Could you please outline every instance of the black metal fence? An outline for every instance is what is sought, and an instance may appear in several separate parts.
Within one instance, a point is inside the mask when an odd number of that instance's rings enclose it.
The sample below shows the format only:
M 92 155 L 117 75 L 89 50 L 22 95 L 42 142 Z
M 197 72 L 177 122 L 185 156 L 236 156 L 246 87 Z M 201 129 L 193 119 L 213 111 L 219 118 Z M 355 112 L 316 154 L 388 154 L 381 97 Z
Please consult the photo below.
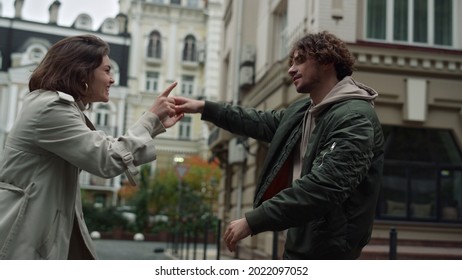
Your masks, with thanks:
M 218 219 L 213 222 L 205 222 L 202 226 L 197 226 L 189 224 L 178 224 L 171 232 L 170 230 L 169 240 L 167 244 L 167 249 L 170 249 L 173 255 L 179 259 L 186 260 L 190 259 L 195 260 L 201 259 L 206 260 L 212 256 L 215 256 L 216 261 L 220 259 L 221 243 L 220 245 L 221 227 L 221 220 Z

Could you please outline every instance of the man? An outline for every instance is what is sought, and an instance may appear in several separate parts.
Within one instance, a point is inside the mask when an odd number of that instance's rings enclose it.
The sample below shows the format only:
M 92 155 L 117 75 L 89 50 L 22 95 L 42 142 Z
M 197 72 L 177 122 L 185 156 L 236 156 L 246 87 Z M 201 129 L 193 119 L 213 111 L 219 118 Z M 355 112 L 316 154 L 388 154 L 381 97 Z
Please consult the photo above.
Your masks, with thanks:
M 278 111 L 263 111 L 226 104 L 175 97 L 177 113 L 201 113 L 203 119 L 231 132 L 271 143 L 263 166 L 254 201 L 255 209 L 245 214 L 245 218 L 232 221 L 225 232 L 224 239 L 230 251 L 235 251 L 238 240 L 266 231 L 278 231 L 288 229 L 283 259 L 357 259 L 370 239 L 376 205 L 382 177 L 384 140 L 380 123 L 373 108 L 373 100 L 378 96 L 376 91 L 352 79 L 354 59 L 344 42 L 328 32 L 307 35 L 295 43 L 290 53 L 288 74 L 292 77 L 294 85 L 298 93 L 309 93 L 310 97 L 295 102 L 285 109 Z

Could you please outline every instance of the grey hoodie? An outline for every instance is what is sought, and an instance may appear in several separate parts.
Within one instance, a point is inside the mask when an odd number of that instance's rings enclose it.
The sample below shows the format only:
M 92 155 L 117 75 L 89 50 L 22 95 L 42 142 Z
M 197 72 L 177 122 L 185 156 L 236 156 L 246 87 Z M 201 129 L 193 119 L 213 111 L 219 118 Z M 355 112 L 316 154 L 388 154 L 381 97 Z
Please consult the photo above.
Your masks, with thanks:
M 315 120 L 317 115 L 326 108 L 335 103 L 351 99 L 360 99 L 367 100 L 374 107 L 374 101 L 378 94 L 375 90 L 361 83 L 356 81 L 350 76 L 346 76 L 345 78 L 338 82 L 319 104 L 310 106 L 305 115 L 303 121 L 303 130 L 298 152 L 296 152 L 294 157 L 293 176 L 292 180 L 300 179 L 301 166 L 303 158 L 306 154 L 306 148 L 311 134 L 315 127 Z

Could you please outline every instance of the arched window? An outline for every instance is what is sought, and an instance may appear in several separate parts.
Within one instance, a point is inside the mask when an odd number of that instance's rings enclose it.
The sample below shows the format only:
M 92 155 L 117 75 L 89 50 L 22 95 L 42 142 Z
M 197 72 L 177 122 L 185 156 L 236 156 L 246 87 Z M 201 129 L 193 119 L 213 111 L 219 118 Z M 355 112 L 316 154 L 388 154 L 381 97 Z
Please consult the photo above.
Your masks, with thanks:
M 47 49 L 45 45 L 41 43 L 33 43 L 29 46 L 28 46 L 21 60 L 21 65 L 25 65 L 33 63 L 38 63 L 42 60 L 45 55 L 47 51 Z
M 195 61 L 197 60 L 196 49 L 196 40 L 194 36 L 192 35 L 187 35 L 185 38 L 183 53 L 183 61 Z
M 149 36 L 149 41 L 147 51 L 147 57 L 156 58 L 161 58 L 162 53 L 161 36 L 159 32 L 157 31 L 152 31 Z

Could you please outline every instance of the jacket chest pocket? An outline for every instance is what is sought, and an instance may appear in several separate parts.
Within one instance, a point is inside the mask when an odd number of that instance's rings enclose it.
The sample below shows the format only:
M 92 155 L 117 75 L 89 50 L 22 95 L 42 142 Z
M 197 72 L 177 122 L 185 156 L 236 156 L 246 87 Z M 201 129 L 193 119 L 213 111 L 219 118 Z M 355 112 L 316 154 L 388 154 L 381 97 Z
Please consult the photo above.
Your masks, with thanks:
M 22 189 L 10 184 L 0 182 L 0 259 L 7 259 L 11 243 L 12 243 L 22 223 L 25 211 L 27 207 L 29 198 L 29 194 L 34 185 L 34 183 L 29 184 L 25 189 Z

